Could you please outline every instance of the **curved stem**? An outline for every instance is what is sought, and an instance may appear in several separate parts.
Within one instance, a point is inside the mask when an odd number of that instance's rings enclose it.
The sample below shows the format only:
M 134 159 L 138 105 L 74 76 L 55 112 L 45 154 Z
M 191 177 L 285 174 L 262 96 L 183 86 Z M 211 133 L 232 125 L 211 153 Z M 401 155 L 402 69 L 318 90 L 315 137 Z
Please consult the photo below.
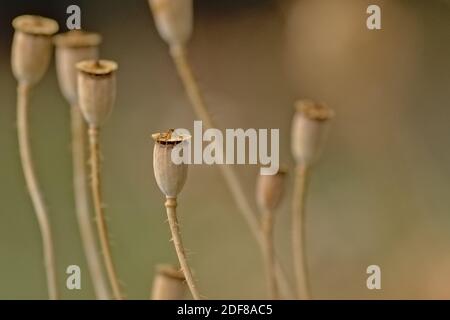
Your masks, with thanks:
M 17 123 L 19 148 L 23 171 L 26 182 L 27 188 L 31 198 L 38 222 L 42 239 L 43 251 L 49 296 L 52 301 L 58 299 L 57 278 L 55 262 L 54 249 L 50 224 L 48 213 L 37 179 L 31 154 L 28 123 L 28 111 L 30 87 L 25 84 L 19 84 L 17 91 L 18 96 L 17 105 Z
M 170 52 L 176 67 L 179 76 L 182 82 L 193 109 L 196 115 L 203 123 L 208 128 L 214 128 L 213 122 L 208 112 L 208 109 L 192 70 L 191 66 L 187 57 L 185 48 L 181 46 L 174 46 L 170 48 Z M 259 221 L 256 213 L 252 210 L 251 206 L 246 197 L 242 185 L 236 172 L 232 167 L 224 165 L 219 166 L 221 173 L 225 180 L 234 200 L 247 223 L 253 235 L 256 239 L 262 251 L 264 250 L 264 239 L 261 234 Z M 280 288 L 286 296 L 290 296 L 291 290 L 285 274 L 277 258 L 275 256 L 276 271 L 277 277 L 280 284 Z
M 266 275 L 269 293 L 270 299 L 275 300 L 279 299 L 278 285 L 276 276 L 275 259 L 274 239 L 273 235 L 273 231 L 274 221 L 273 212 L 268 211 L 263 214 L 262 227 L 262 231 L 264 236 L 265 242 L 265 254 L 264 254 L 266 270 Z
M 293 197 L 292 212 L 292 245 L 294 265 L 297 288 L 297 299 L 310 299 L 308 276 L 308 271 L 306 257 L 305 214 L 306 200 L 307 178 L 308 170 L 306 166 L 300 165 L 296 168 L 296 174 Z
M 93 201 L 96 214 L 97 225 L 97 229 L 100 240 L 101 247 L 103 252 L 104 262 L 115 300 L 122 300 L 122 296 L 117 274 L 113 261 L 110 246 L 108 230 L 104 212 L 101 189 L 101 180 L 99 154 L 99 130 L 95 127 L 90 127 L 88 131 L 89 132 L 90 152 L 90 159 L 92 176 L 91 177 L 91 185 Z
M 91 218 L 89 206 L 89 200 L 87 180 L 85 146 L 86 138 L 85 140 L 86 128 L 82 114 L 78 106 L 74 105 L 71 109 L 72 148 L 73 170 L 73 181 L 75 205 L 79 228 L 83 247 L 89 271 L 97 299 L 106 300 L 110 298 L 108 285 L 103 274 L 101 257 L 96 240 L 95 230 Z
M 190 268 L 187 260 L 183 244 L 182 245 L 181 233 L 179 228 L 176 210 L 177 204 L 176 198 L 167 198 L 165 203 L 168 219 L 173 241 L 179 262 L 189 288 L 192 295 L 195 300 L 201 300 L 200 295 L 196 287 L 194 279 Z
M 203 123 L 205 127 L 210 128 L 214 128 L 213 122 L 209 114 L 207 107 L 196 79 L 194 75 L 184 47 L 180 46 L 172 46 L 170 50 L 171 55 L 177 69 L 178 74 L 183 83 L 184 87 L 195 113 L 198 117 Z

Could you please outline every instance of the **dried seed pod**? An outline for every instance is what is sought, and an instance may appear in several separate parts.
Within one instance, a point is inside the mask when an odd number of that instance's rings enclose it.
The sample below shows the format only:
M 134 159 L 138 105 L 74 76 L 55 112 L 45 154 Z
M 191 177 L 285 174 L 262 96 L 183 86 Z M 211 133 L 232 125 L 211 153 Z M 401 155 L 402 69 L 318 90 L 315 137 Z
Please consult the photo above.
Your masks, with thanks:
M 277 174 L 273 175 L 259 175 L 258 178 L 256 188 L 256 197 L 257 203 L 259 207 L 262 212 L 273 211 L 279 204 L 282 198 L 284 190 L 284 186 L 286 175 L 286 171 L 280 169 Z
M 182 46 L 190 39 L 193 28 L 193 0 L 149 0 L 149 4 L 151 8 L 157 29 L 161 37 L 171 46 Z
M 101 42 L 101 36 L 96 33 L 92 33 L 79 30 L 73 30 L 53 37 L 56 48 L 56 53 L 55 55 L 58 80 L 60 88 L 64 96 L 70 105 L 76 105 L 78 97 L 77 92 L 77 70 L 75 66 L 79 61 L 97 59 L 99 54 L 99 46 Z
M 13 73 L 18 82 L 25 84 L 29 86 L 33 86 L 41 80 L 48 68 L 51 59 L 52 49 L 52 41 L 51 37 L 58 31 L 58 25 L 56 21 L 44 17 L 28 15 L 22 15 L 14 19 L 12 23 L 15 30 L 12 47 L 11 61 Z
M 152 300 L 180 300 L 184 298 L 187 288 L 185 282 L 185 278 L 183 272 L 170 265 L 158 265 L 157 267 L 156 274 L 154 280 L 152 292 Z
M 116 93 L 116 71 L 118 67 L 116 62 L 107 60 L 88 60 L 75 64 L 78 71 L 78 101 L 82 112 L 86 120 L 91 127 L 99 127 L 104 123 L 111 112 L 115 101 Z
M 175 164 L 172 160 L 171 155 L 174 148 L 182 143 L 187 142 L 190 137 L 173 134 L 171 129 L 168 133 L 159 133 L 152 135 L 155 142 L 153 157 L 154 174 L 158 185 L 160 189 L 165 195 L 168 198 L 176 198 L 181 191 L 185 183 L 187 176 L 187 171 L 188 167 L 187 164 Z
M 320 156 L 327 134 L 329 121 L 334 117 L 334 111 L 325 105 L 317 103 L 310 100 L 301 100 L 296 103 L 296 112 L 293 119 L 291 137 L 291 147 L 294 158 L 299 165 L 310 166 L 316 162 Z

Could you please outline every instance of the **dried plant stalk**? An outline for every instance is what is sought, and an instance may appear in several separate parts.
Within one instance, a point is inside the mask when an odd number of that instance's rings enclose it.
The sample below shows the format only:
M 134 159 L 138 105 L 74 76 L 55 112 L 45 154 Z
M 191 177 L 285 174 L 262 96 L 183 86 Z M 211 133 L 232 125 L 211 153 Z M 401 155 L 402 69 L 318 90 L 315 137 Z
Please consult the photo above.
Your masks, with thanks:
M 277 279 L 276 274 L 276 265 L 274 244 L 273 229 L 274 224 L 273 219 L 273 212 L 265 212 L 262 221 L 262 230 L 264 237 L 264 247 L 265 245 L 264 255 L 266 271 L 266 275 L 268 286 L 269 291 L 270 299 L 275 300 L 279 299 L 279 292 Z
M 47 283 L 50 299 L 54 300 L 58 299 L 57 279 L 55 257 L 54 252 L 52 235 L 48 213 L 36 176 L 33 162 L 31 154 L 28 121 L 28 111 L 30 88 L 28 85 L 19 83 L 17 93 L 17 124 L 20 156 L 27 187 L 32 201 L 38 222 L 42 239 L 44 260 L 47 279 Z
M 195 78 L 184 47 L 182 46 L 171 46 L 170 51 L 178 72 L 195 113 L 202 121 L 207 128 L 214 128 L 213 122 L 208 112 L 208 110 L 198 84 Z M 230 166 L 218 166 L 237 205 L 259 245 L 263 253 L 264 249 L 264 238 L 260 230 L 260 223 L 256 214 L 252 209 L 245 195 L 244 190 L 235 171 Z M 277 258 L 275 256 L 275 267 L 277 277 L 280 284 L 280 288 L 286 297 L 291 296 L 292 291 L 288 283 L 287 278 Z
M 201 298 L 197 288 L 190 268 L 187 259 L 181 237 L 176 210 L 177 204 L 176 198 L 169 198 L 169 196 L 166 200 L 165 205 L 167 213 L 169 225 L 171 230 L 172 238 L 179 262 L 186 280 L 188 286 L 192 295 L 195 300 L 200 300 Z
M 89 270 L 97 298 L 102 300 L 106 300 L 110 298 L 109 289 L 104 277 L 102 269 L 101 257 L 99 252 L 95 235 L 95 230 L 91 221 L 88 198 L 88 189 L 85 150 L 85 142 L 86 126 L 80 110 L 78 106 L 71 106 L 72 143 L 73 177 L 75 202 L 78 221 L 82 242 Z
M 11 54 L 11 64 L 13 73 L 18 83 L 17 96 L 17 125 L 20 155 L 26 183 L 34 208 L 37 218 L 43 243 L 43 249 L 49 296 L 51 300 L 58 299 L 57 280 L 54 252 L 49 217 L 36 176 L 32 159 L 28 126 L 28 118 L 29 96 L 31 88 L 38 84 L 47 71 L 51 59 L 52 43 L 51 38 L 58 30 L 58 25 L 56 21 L 44 17 L 28 15 L 22 15 L 14 19 L 12 23 L 15 30 L 13 40 Z
M 97 228 L 100 240 L 100 242 L 104 258 L 104 261 L 108 276 L 115 299 L 122 300 L 122 296 L 119 282 L 115 266 L 112 257 L 110 245 L 108 229 L 105 217 L 101 187 L 100 161 L 99 159 L 100 155 L 99 138 L 99 130 L 95 127 L 89 127 L 90 162 L 92 175 L 91 176 L 91 184 L 94 207 L 96 212 Z
M 108 60 L 87 60 L 75 64 L 78 71 L 78 100 L 81 111 L 89 127 L 88 131 L 90 150 L 91 178 L 91 185 L 92 195 L 96 216 L 98 233 L 100 240 L 100 244 L 103 252 L 104 262 L 113 293 L 114 298 L 118 300 L 122 299 L 121 291 L 115 266 L 113 262 L 110 246 L 108 230 L 104 212 L 101 188 L 100 154 L 99 137 L 99 131 L 113 109 L 116 93 L 116 73 L 118 66 L 116 62 Z
M 308 270 L 307 266 L 306 257 L 305 216 L 306 197 L 307 179 L 307 167 L 303 165 L 299 165 L 296 169 L 296 176 L 293 195 L 292 214 L 292 243 L 294 267 L 297 286 L 297 299 L 309 299 L 310 297 Z

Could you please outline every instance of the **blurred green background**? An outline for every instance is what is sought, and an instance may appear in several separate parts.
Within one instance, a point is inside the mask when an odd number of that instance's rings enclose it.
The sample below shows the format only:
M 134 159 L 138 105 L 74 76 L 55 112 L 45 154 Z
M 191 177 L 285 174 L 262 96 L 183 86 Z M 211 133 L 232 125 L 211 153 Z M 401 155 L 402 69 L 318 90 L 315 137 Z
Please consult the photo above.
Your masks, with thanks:
M 189 46 L 191 58 L 215 120 L 222 128 L 280 128 L 280 161 L 292 169 L 289 145 L 289 131 L 295 99 L 306 97 L 323 101 L 335 109 L 337 114 L 323 158 L 312 175 L 307 217 L 308 254 L 313 297 L 327 299 L 450 298 L 450 69 L 450 2 L 438 0 L 195 0 L 195 34 Z M 167 47 L 157 35 L 146 0 L 48 1 L 0 1 L 0 299 L 47 299 L 39 232 L 20 168 L 15 127 L 15 81 L 10 70 L 11 20 L 19 14 L 39 14 L 57 19 L 65 32 L 66 6 L 77 3 L 82 8 L 82 28 L 103 34 L 102 56 L 119 62 L 117 104 L 103 132 L 104 189 L 115 260 L 128 298 L 145 300 L 149 297 L 155 264 L 176 262 L 163 207 L 163 198 L 153 178 L 151 133 L 175 127 L 192 128 L 194 117 L 167 52 Z M 185 242 L 203 294 L 209 298 L 266 298 L 265 286 L 260 254 L 217 169 L 209 166 L 191 166 L 187 183 L 179 199 L 179 210 Z M 30 117 L 35 162 L 49 208 L 55 236 L 60 287 L 64 299 L 90 299 L 94 297 L 79 237 L 72 197 L 69 108 L 60 94 L 53 64 L 45 78 L 34 91 Z M 289 207 L 292 175 L 278 217 L 276 232 L 277 248 L 284 264 L 291 272 Z M 82 290 L 65 290 L 66 267 L 72 263 L 82 267 Z M 376 3 L 382 7 L 382 31 L 369 31 L 366 27 L 366 7 Z M 257 166 L 238 166 L 237 170 L 253 203 Z M 380 265 L 382 272 L 382 291 L 366 289 L 366 267 L 372 264 Z

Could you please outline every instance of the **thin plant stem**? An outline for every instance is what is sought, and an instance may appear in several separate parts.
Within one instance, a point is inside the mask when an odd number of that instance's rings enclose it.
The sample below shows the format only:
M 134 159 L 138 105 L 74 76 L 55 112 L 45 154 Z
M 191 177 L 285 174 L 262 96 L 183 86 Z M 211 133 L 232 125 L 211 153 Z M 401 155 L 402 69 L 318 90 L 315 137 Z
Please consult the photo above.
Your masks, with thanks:
M 110 245 L 108 229 L 105 217 L 101 188 L 101 180 L 99 155 L 100 151 L 99 142 L 99 129 L 95 127 L 89 127 L 88 131 L 89 133 L 90 156 L 91 172 L 91 185 L 94 208 L 95 208 L 97 229 L 103 254 L 104 261 L 114 298 L 118 301 L 123 299 L 115 266 L 112 257 Z
M 170 52 L 176 67 L 177 71 L 182 82 L 193 109 L 198 118 L 202 121 L 207 128 L 214 128 L 213 122 L 209 114 L 208 109 L 194 75 L 184 47 L 180 46 L 175 46 L 170 48 Z M 252 209 L 245 195 L 244 190 L 235 170 L 231 166 L 223 165 L 219 166 L 221 173 L 225 180 L 234 200 L 247 223 L 253 235 L 256 239 L 262 252 L 264 252 L 264 241 L 260 229 L 260 223 L 256 214 Z M 292 292 L 285 273 L 276 257 L 275 256 L 276 271 L 277 277 L 280 284 L 280 288 L 286 296 L 290 296 Z
M 72 148 L 73 176 L 73 183 L 76 213 L 83 247 L 86 258 L 89 271 L 97 299 L 106 300 L 110 298 L 108 284 L 103 274 L 101 256 L 99 251 L 95 233 L 95 228 L 92 222 L 89 206 L 89 195 L 87 179 L 86 160 L 85 146 L 86 144 L 86 126 L 81 111 L 78 106 L 74 105 L 71 109 Z
M 308 272 L 306 254 L 305 214 L 308 171 L 307 167 L 303 165 L 298 165 L 295 171 L 296 175 L 293 195 L 292 212 L 292 245 L 294 266 L 296 282 L 297 296 L 298 299 L 310 299 L 310 294 L 308 278 Z
M 47 279 L 47 284 L 49 297 L 52 301 L 58 299 L 57 279 L 54 247 L 51 230 L 48 212 L 38 183 L 31 154 L 28 120 L 29 96 L 31 88 L 28 85 L 19 83 L 17 91 L 17 124 L 19 148 L 23 171 L 26 182 L 27 188 L 31 198 L 36 215 L 42 239 L 45 268 Z
M 187 260 L 184 247 L 182 242 L 180 230 L 176 211 L 177 203 L 176 198 L 167 198 L 165 204 L 166 209 L 170 228 L 174 245 L 181 268 L 186 279 L 187 284 L 194 299 L 197 300 L 201 300 L 201 298 L 197 288 L 190 268 Z
M 277 279 L 275 269 L 275 255 L 274 240 L 273 231 L 274 221 L 273 213 L 268 211 L 264 213 L 262 223 L 262 231 L 264 236 L 265 250 L 264 258 L 265 262 L 266 270 L 266 275 L 268 287 L 269 295 L 270 299 L 275 300 L 279 300 L 279 293 Z

